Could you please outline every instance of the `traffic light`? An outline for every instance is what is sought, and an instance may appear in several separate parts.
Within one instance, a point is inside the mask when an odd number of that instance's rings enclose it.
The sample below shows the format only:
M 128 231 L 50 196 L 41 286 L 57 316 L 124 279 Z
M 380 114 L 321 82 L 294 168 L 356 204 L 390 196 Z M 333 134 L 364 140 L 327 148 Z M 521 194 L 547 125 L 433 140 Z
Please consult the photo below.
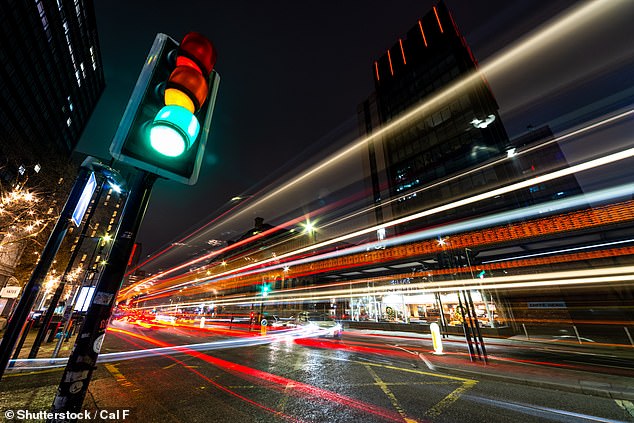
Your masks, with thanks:
M 110 148 L 113 157 L 122 162 L 165 178 L 192 185 L 196 183 L 203 157 L 213 113 L 220 77 L 213 69 L 216 59 L 216 51 L 211 42 L 199 33 L 189 32 L 183 39 L 180 44 L 165 34 L 157 34 Z
M 262 285 L 261 292 L 263 297 L 266 297 L 270 291 L 271 289 L 270 285 L 265 283 L 265 284 Z

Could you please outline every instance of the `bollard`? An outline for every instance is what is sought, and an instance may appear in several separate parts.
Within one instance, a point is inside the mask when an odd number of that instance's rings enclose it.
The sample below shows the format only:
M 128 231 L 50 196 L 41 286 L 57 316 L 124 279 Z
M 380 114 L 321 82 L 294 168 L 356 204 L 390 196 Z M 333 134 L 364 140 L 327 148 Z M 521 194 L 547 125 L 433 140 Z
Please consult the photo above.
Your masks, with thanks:
M 205 328 L 205 318 L 204 316 L 202 317 L 201 318 L 199 327 L 201 328 Z
M 434 354 L 439 355 L 443 355 L 442 337 L 440 331 L 439 325 L 435 322 L 430 324 L 430 328 L 432 337 L 432 341 L 434 350 Z
M 262 319 L 261 322 L 261 336 L 265 336 L 267 332 L 267 325 L 268 323 L 266 319 Z

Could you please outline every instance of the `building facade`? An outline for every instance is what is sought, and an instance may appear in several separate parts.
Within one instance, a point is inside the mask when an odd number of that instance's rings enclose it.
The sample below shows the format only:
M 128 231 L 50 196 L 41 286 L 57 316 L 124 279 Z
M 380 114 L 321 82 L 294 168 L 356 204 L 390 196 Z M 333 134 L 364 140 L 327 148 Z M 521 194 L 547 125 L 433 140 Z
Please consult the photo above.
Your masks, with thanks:
M 509 147 L 508 137 L 498 114 L 498 105 L 484 77 L 478 74 L 478 64 L 443 2 L 439 2 L 373 64 L 375 92 L 357 108 L 361 133 L 369 135 L 383 127 L 400 120 L 405 113 L 416 108 L 422 110 L 378 139 L 372 138 L 368 145 L 369 154 L 365 167 L 377 207 L 378 222 L 413 212 L 429 201 L 428 196 L 424 197 L 414 192 L 425 185 L 482 163 L 505 152 Z M 456 191 L 461 192 L 509 177 L 499 168 L 494 175 L 474 174 L 471 181 L 464 181 L 465 186 L 456 186 Z M 459 89 L 449 91 L 467 77 L 470 81 Z M 411 228 L 401 225 L 396 232 L 402 232 Z M 449 192 L 441 195 L 447 198 L 457 193 Z M 387 199 L 395 199 L 387 206 L 382 206 Z
M 52 221 L 63 205 L 78 166 L 71 156 L 105 86 L 94 8 L 92 0 L 40 0 L 28 1 L 8 0 L 0 4 L 0 185 L 3 195 L 18 190 L 36 195 L 41 199 L 38 210 L 40 221 Z M 6 285 L 18 266 L 34 253 L 21 244 L 4 242 L 7 254 L 0 253 L 0 288 Z M 47 224 L 48 231 L 42 230 L 39 236 L 45 241 L 52 224 Z M 4 230 L 0 236 L 6 242 L 8 232 Z M 42 246 L 37 242 L 28 242 L 27 245 Z M 23 285 L 25 279 L 20 276 L 17 281 Z

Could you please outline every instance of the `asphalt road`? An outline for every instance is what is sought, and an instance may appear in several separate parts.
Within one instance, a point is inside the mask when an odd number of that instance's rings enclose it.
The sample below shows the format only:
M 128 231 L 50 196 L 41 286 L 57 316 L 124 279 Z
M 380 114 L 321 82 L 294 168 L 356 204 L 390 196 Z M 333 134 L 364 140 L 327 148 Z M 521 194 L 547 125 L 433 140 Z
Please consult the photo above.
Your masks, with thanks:
M 626 406 L 612 399 L 496 381 L 484 378 L 463 377 L 430 370 L 417 354 L 417 349 L 429 351 L 414 341 L 398 342 L 388 337 L 364 336 L 346 332 L 342 341 L 320 338 L 282 340 L 271 343 L 206 351 L 184 348 L 176 354 L 156 354 L 136 359 L 102 364 L 96 373 L 84 405 L 89 410 L 130 410 L 129 422 L 258 422 L 293 421 L 312 422 L 424 422 L 535 422 L 634 421 Z M 102 352 L 151 348 L 160 346 L 193 344 L 214 339 L 202 331 L 175 327 L 145 328 L 118 322 L 107 335 Z M 0 408 L 21 407 L 29 397 L 30 407 L 37 407 L 34 397 L 43 404 L 50 400 L 62 371 L 47 371 L 6 377 L 1 384 Z M 258 337 L 238 337 L 247 343 Z

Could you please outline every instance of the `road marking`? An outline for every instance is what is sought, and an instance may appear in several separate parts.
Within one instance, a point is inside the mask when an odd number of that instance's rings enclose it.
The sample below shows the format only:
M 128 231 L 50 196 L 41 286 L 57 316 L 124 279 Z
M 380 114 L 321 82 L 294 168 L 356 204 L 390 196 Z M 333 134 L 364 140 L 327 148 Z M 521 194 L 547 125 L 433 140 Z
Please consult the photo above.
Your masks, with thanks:
M 394 366 L 368 362 L 364 362 L 352 360 L 345 360 L 354 363 L 365 365 L 377 366 L 395 370 L 413 373 L 420 374 L 433 377 L 458 381 L 463 383 L 470 382 L 477 383 L 476 380 L 460 377 L 448 375 L 427 372 L 425 371 L 406 368 L 402 368 Z M 333 358 L 333 360 L 340 360 L 337 358 Z
M 624 400 L 620 400 L 616 399 L 615 401 L 618 406 L 626 411 L 630 416 L 634 417 L 634 404 L 630 401 Z
M 460 396 L 469 389 L 473 388 L 477 384 L 477 380 L 470 379 L 454 376 L 431 373 L 419 370 L 410 369 L 372 363 L 358 362 L 351 360 L 349 361 L 368 366 L 376 366 L 401 371 L 419 374 L 439 378 L 448 379 L 454 381 L 461 382 L 462 384 L 426 412 L 426 416 L 435 417 L 441 414 L 444 410 L 446 408 L 459 399 Z
M 418 357 L 423 361 L 430 370 L 435 371 L 436 371 L 436 367 L 425 357 L 423 353 L 418 353 Z
M 133 386 L 133 384 L 129 381 L 127 379 L 117 368 L 116 365 L 110 363 L 106 363 L 104 366 L 120 385 L 127 387 Z
M 471 381 L 466 381 L 459 387 L 453 391 L 442 400 L 424 414 L 431 417 L 436 417 L 441 414 L 444 410 L 446 408 L 457 400 L 458 400 L 462 393 L 476 385 L 477 381 L 473 380 L 469 380 Z
M 417 421 L 413 419 L 407 417 L 405 412 L 401 406 L 393 392 L 391 391 L 387 385 L 376 373 L 369 365 L 365 365 L 366 370 L 368 371 L 374 380 L 376 385 L 379 386 L 389 399 L 392 405 L 396 410 L 403 418 L 405 422 L 410 423 L 416 423 Z

